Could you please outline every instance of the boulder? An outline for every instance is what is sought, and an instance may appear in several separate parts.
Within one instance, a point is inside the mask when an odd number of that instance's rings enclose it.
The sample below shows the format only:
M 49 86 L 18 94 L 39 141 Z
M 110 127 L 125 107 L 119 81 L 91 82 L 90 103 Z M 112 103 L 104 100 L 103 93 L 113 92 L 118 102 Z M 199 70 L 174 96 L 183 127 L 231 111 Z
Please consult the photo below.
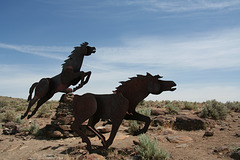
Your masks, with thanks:
M 178 115 L 177 117 L 176 115 L 176 120 L 174 124 L 175 129 L 180 130 L 187 130 L 185 131 L 198 130 L 205 129 L 206 127 L 206 121 L 203 119 L 193 115 Z
M 63 134 L 59 131 L 55 130 L 57 131 L 53 131 L 50 136 L 51 137 L 55 138 L 59 138 L 63 137 Z

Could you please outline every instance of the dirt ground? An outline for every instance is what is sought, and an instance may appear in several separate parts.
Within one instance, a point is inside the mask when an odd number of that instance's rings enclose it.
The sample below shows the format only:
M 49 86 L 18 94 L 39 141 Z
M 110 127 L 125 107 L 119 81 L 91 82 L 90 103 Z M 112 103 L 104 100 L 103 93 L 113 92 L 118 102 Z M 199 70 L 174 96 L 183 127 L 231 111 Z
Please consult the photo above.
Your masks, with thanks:
M 122 124 L 113 143 L 108 150 L 102 150 L 100 140 L 96 137 L 90 138 L 94 149 L 93 154 L 89 154 L 86 149 L 86 144 L 81 142 L 81 137 L 75 137 L 63 139 L 50 139 L 35 137 L 31 135 L 18 137 L 14 135 L 2 135 L 2 128 L 0 131 L 0 160 L 11 160 L 18 159 L 27 160 L 25 159 L 34 160 L 43 160 L 47 159 L 54 160 L 82 159 L 86 158 L 91 159 L 140 159 L 136 155 L 135 149 L 136 145 L 132 142 L 138 140 L 138 136 L 133 136 L 126 132 L 127 127 Z M 208 137 L 203 137 L 205 130 L 189 131 L 181 131 L 173 130 L 170 128 L 162 128 L 161 130 L 157 127 L 150 126 L 147 135 L 158 140 L 160 148 L 163 148 L 170 153 L 170 159 L 175 160 L 200 160 L 231 159 L 230 156 L 232 150 L 237 147 L 240 147 L 240 113 L 231 112 L 225 121 L 219 121 L 212 129 L 215 135 Z M 166 138 L 170 136 L 171 137 L 178 136 L 187 137 L 188 139 L 181 143 L 171 142 Z M 35 119 L 43 127 L 50 122 L 50 118 L 46 119 L 40 118 Z M 107 139 L 109 133 L 103 134 Z

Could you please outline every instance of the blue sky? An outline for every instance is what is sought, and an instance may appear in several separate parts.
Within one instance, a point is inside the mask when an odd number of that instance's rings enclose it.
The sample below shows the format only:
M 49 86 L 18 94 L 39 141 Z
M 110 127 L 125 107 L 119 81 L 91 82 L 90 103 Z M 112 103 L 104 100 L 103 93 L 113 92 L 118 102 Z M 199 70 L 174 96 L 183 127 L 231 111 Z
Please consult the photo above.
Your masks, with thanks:
M 164 80 L 174 80 L 177 84 L 177 90 L 173 92 L 165 92 L 157 96 L 150 95 L 146 100 L 173 100 L 204 101 L 214 99 L 221 101 L 239 101 L 240 89 L 240 22 L 239 18 L 240 12 L 240 1 L 232 0 L 160 0 L 94 0 L 90 1 L 86 0 L 27 0 L 21 1 L 15 0 L 1 1 L 0 11 L 0 95 L 27 99 L 29 88 L 32 84 L 44 77 L 52 77 L 61 72 L 61 65 L 75 47 L 86 41 L 98 49 L 95 54 L 85 58 L 82 69 L 84 71 L 92 71 L 92 75 L 88 84 L 76 92 L 76 94 L 83 94 L 87 92 L 98 93 L 111 93 L 119 85 L 118 81 L 124 81 L 136 75 L 149 73 L 162 75 Z M 61 93 L 57 93 L 52 99 L 59 99 Z

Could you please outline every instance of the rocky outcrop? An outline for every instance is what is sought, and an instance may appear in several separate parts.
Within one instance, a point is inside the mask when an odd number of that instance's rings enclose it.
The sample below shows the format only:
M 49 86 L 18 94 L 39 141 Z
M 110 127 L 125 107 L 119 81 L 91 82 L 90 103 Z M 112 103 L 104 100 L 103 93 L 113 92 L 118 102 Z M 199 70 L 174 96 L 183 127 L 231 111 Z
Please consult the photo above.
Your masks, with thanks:
M 197 130 L 206 129 L 206 125 L 207 125 L 205 120 L 201 118 L 197 117 L 199 116 L 189 115 L 179 115 L 177 116 L 176 117 L 176 121 L 174 123 L 174 128 L 178 130 L 188 130 L 186 131 Z

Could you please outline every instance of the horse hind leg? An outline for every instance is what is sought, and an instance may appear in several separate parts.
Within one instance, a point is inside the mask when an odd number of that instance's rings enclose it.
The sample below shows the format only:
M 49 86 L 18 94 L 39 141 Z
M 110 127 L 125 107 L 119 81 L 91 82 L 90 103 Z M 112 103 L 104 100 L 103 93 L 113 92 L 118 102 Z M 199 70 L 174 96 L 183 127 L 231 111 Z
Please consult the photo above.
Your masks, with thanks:
M 49 89 L 49 80 L 46 78 L 41 79 L 38 83 L 34 83 L 30 89 L 29 93 L 30 92 L 29 98 L 30 100 L 27 110 L 23 116 L 21 117 L 22 119 L 26 117 L 29 112 L 31 108 L 34 104 L 48 93 Z M 34 88 L 35 86 L 35 95 L 33 99 L 31 99 L 31 94 Z
M 32 116 L 36 114 L 36 113 L 40 107 L 40 106 L 46 102 L 51 98 L 52 98 L 53 94 L 49 95 L 48 95 L 41 98 L 39 100 L 36 107 L 30 115 L 28 115 L 27 119 L 31 118 Z
M 30 100 L 28 107 L 25 113 L 23 113 L 25 114 L 21 116 L 21 119 L 24 119 L 27 115 L 29 112 L 31 108 L 36 102 L 36 100 L 37 102 L 39 98 L 36 96 L 34 98 Z

